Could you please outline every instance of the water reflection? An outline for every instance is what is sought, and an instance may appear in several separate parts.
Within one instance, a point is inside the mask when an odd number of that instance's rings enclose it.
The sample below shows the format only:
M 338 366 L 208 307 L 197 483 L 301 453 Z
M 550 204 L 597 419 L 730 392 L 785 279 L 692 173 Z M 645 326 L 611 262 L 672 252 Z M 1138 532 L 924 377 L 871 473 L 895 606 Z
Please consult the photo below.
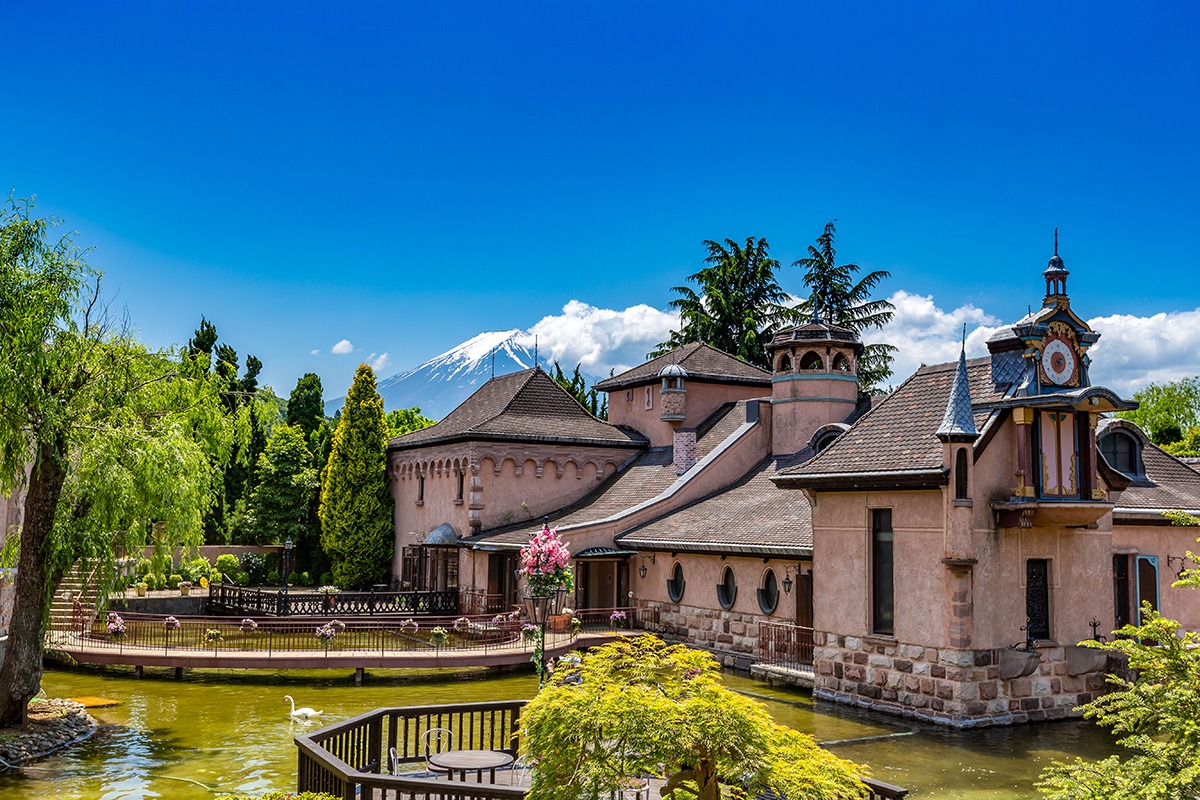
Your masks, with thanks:
M 46 796 L 72 800 L 149 800 L 208 800 L 218 793 L 295 787 L 294 735 L 314 726 L 292 721 L 284 695 L 291 694 L 298 704 L 323 709 L 322 726 L 376 707 L 527 698 L 537 690 L 532 674 L 440 671 L 373 673 L 364 687 L 355 687 L 349 674 L 285 672 L 194 672 L 181 682 L 164 675 L 139 681 L 126 674 L 57 669 L 47 672 L 45 686 L 55 696 L 97 695 L 120 701 L 121 706 L 93 711 L 103 728 L 88 742 L 23 769 L 0 775 L 0 800 Z M 1081 755 L 1100 758 L 1114 751 L 1106 736 L 1092 724 L 1078 722 L 961 732 L 814 701 L 805 693 L 769 687 L 745 677 L 730 674 L 728 685 L 765 701 L 778 722 L 815 736 L 838 754 L 868 765 L 876 778 L 910 787 L 917 798 L 999 798 L 1014 800 L 1037 797 L 1031 784 L 1048 760 Z

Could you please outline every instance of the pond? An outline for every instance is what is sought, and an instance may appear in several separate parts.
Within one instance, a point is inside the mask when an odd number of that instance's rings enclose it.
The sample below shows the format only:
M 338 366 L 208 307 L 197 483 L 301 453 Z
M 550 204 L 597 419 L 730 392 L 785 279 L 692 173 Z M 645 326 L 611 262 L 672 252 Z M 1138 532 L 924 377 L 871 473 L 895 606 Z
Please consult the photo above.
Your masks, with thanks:
M 166 671 L 137 681 L 130 672 L 54 669 L 46 672 L 44 685 L 51 696 L 99 696 L 119 701 L 121 705 L 92 711 L 103 727 L 90 741 L 16 771 L 0 774 L 0 800 L 52 796 L 61 800 L 198 800 L 227 792 L 295 788 L 296 755 L 293 736 L 312 727 L 291 720 L 285 695 L 294 696 L 297 705 L 323 710 L 322 723 L 331 723 L 377 707 L 527 698 L 536 691 L 536 679 L 528 672 L 501 673 L 478 670 L 370 673 L 363 687 L 355 687 L 350 673 L 194 671 L 178 682 Z M 919 798 L 1034 798 L 1032 784 L 1041 768 L 1052 759 L 1081 755 L 1098 759 L 1115 751 L 1105 734 L 1089 722 L 1067 722 L 1014 728 L 956 731 L 899 720 L 814 701 L 805 692 L 774 688 L 740 675 L 726 675 L 728 686 L 764 700 L 779 722 L 814 736 L 840 755 L 870 766 L 874 777 L 911 788 Z

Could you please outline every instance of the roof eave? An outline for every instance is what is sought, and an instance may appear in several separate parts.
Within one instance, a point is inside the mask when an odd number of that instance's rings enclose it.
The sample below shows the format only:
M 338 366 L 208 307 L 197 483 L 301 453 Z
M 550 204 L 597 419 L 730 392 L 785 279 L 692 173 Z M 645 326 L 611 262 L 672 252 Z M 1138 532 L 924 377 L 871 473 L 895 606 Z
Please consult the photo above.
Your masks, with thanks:
M 791 475 L 782 474 L 770 478 L 778 487 L 788 489 L 812 489 L 830 491 L 851 491 L 876 488 L 913 490 L 918 489 L 939 489 L 947 485 L 949 472 L 944 467 L 932 469 L 878 471 Z

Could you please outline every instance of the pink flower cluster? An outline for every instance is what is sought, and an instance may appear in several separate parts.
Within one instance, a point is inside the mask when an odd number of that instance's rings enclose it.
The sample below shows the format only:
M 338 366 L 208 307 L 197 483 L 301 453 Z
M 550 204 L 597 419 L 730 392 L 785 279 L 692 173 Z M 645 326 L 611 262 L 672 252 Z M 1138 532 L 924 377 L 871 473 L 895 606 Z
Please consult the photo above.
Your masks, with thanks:
M 558 538 L 557 531 L 545 526 L 542 531 L 534 535 L 520 553 L 520 569 L 535 592 L 543 592 L 558 586 L 566 586 L 569 590 L 573 584 L 568 546 Z

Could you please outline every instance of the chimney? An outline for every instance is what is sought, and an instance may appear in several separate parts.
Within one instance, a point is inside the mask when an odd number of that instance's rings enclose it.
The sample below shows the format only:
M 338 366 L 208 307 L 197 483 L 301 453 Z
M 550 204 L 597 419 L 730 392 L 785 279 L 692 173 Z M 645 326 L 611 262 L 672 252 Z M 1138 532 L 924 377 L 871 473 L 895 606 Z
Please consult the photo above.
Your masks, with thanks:
M 695 429 L 675 429 L 673 440 L 673 458 L 676 475 L 682 475 L 696 463 L 696 442 L 697 438 Z

